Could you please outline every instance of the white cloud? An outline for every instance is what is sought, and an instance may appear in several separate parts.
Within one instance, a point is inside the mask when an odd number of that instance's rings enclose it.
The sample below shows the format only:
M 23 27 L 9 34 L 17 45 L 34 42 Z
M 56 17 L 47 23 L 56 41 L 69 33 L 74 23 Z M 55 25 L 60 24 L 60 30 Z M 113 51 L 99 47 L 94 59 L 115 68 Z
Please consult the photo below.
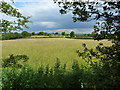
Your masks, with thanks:
M 12 2 L 12 1 L 17 2 L 40 2 L 42 0 L 0 0 L 1 1 Z
M 20 12 L 22 12 L 24 15 L 29 16 L 27 15 L 34 17 L 38 16 L 39 13 L 39 16 L 46 16 L 47 14 L 47 17 L 50 13 L 54 14 L 52 13 L 55 9 L 56 11 L 58 7 L 56 4 L 54 4 L 53 0 L 39 0 L 39 2 L 35 2 L 35 1 L 31 3 L 30 2 L 28 3 L 24 3 L 24 5 L 23 6 L 19 8 Z
M 54 22 L 37 22 L 33 24 L 38 25 L 48 28 L 54 28 L 60 26 L 58 23 Z
M 15 17 L 10 16 L 3 13 L 0 13 L 0 18 L 6 20 L 10 21 L 14 21 L 18 19 Z
M 92 22 L 85 24 L 87 23 L 83 23 L 79 22 L 73 23 L 71 14 L 62 15 L 59 13 L 59 9 L 60 9 L 57 4 L 54 4 L 53 0 L 30 0 L 26 2 L 21 2 L 24 1 L 27 1 L 25 0 L 19 1 L 21 0 L 14 0 L 18 2 L 16 3 L 11 4 L 16 8 L 18 8 L 19 11 L 25 16 L 32 16 L 30 20 L 34 22 L 31 24 L 32 23 L 27 24 L 31 27 L 30 28 L 28 31 L 34 32 L 33 31 L 37 32 L 45 30 L 43 31 L 48 32 L 62 32 L 66 31 L 64 32 L 69 33 L 72 31 L 75 31 L 77 33 L 88 33 L 92 31 L 93 23 L 94 22 L 90 23 Z M 0 15 L 0 17 L 4 17 L 6 19 L 14 19 L 14 18 L 3 16 L 5 15 Z

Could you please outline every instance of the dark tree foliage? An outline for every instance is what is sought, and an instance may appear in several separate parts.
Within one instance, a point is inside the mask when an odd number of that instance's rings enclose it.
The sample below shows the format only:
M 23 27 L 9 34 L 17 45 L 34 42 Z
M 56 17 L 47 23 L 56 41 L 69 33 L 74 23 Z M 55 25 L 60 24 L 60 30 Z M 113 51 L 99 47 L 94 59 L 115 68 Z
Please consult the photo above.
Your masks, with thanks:
M 94 20 L 96 21 L 96 25 L 94 26 L 94 30 L 92 34 L 94 35 L 94 39 L 97 40 L 107 39 L 111 40 L 112 44 L 111 46 L 105 46 L 101 43 L 95 48 L 97 49 L 88 49 L 86 45 L 87 44 L 83 44 L 84 48 L 84 51 L 77 50 L 78 55 L 84 59 L 85 59 L 87 63 L 91 66 L 94 72 L 96 77 L 96 82 L 94 79 L 94 83 L 96 83 L 96 86 L 94 87 L 105 87 L 109 88 L 118 87 L 120 86 L 120 69 L 119 71 L 120 65 L 120 1 L 116 2 L 103 2 L 105 1 L 99 2 L 58 2 L 57 0 L 53 0 L 61 7 L 60 12 L 62 14 L 67 14 L 68 12 L 72 12 L 73 17 L 72 17 L 74 22 L 79 21 L 83 21 L 81 22 Z M 94 62 L 95 57 L 96 59 Z M 99 62 L 97 61 L 96 60 L 99 60 Z
M 83 79 L 86 73 L 84 73 L 84 70 L 79 66 L 78 62 L 73 62 L 72 68 L 71 71 L 66 70 L 66 64 L 63 65 L 65 66 L 61 66 L 59 59 L 57 59 L 57 61 L 54 66 L 53 68 L 48 65 L 46 65 L 46 67 L 41 66 L 41 67 L 37 69 L 39 70 L 32 70 L 34 69 L 28 66 L 23 66 L 23 67 L 18 69 L 17 67 L 7 68 L 3 68 L 2 79 L 2 89 L 12 89 L 16 88 L 23 89 L 32 88 L 30 89 L 36 88 L 40 88 L 38 89 L 43 88 L 80 88 L 82 87 L 82 83 L 85 83 L 85 85 L 83 86 L 87 87 L 86 81 L 84 80 Z M 90 81 L 89 83 L 91 83 Z M 92 85 L 91 87 L 93 87 Z
M 27 37 L 32 35 L 26 31 L 24 31 L 20 34 L 24 37 Z
M 8 57 L 10 58 L 3 59 L 2 62 L 2 67 L 5 68 L 6 67 L 19 68 L 23 67 L 23 65 L 24 64 L 20 63 L 20 61 L 25 62 L 29 59 L 28 56 L 24 55 L 14 55 L 12 54 Z
M 11 33 L 2 34 L 2 38 L 0 38 L 0 40 L 6 40 L 17 39 L 30 37 L 32 34 L 26 31 L 22 31 L 24 32 L 20 33 L 14 32 L 16 33 L 10 32 Z
M 75 32 L 73 31 L 70 32 L 70 37 L 74 37 L 75 36 Z
M 65 35 L 65 32 L 60 33 L 63 35 Z
M 56 32 L 55 31 L 55 35 L 58 35 L 60 33 Z
M 49 34 L 45 32 L 40 32 L 36 35 L 43 35 L 47 36 Z
M 31 17 L 26 17 L 21 14 L 18 10 L 19 9 L 16 9 L 6 2 L 2 1 L 0 1 L 0 13 L 8 15 L 12 17 L 13 17 L 17 18 L 13 21 L 8 20 L 4 19 L 0 19 L 0 32 L 5 33 L 9 32 L 13 30 L 16 30 L 14 31 L 18 30 L 22 30 L 22 27 L 29 28 L 26 24 L 27 23 L 31 21 L 27 20 Z
M 2 34 L 2 38 L 0 39 L 4 40 L 17 39 L 22 38 L 24 37 L 20 34 L 16 32 L 17 33 L 11 33 L 13 32 L 10 33 Z
M 44 32 L 39 32 L 38 35 L 44 35 Z
M 33 32 L 30 34 L 34 35 L 37 33 Z
M 120 24 L 120 13 L 119 15 L 120 11 L 120 2 L 58 2 L 56 1 L 58 0 L 54 0 L 56 4 L 57 2 L 60 7 L 61 8 L 60 13 L 63 14 L 67 14 L 68 12 L 72 12 L 73 17 L 72 17 L 74 22 L 79 21 L 85 22 L 83 21 L 99 20 L 96 23 L 95 27 L 94 25 L 94 32 L 95 36 L 94 38 L 98 40 L 101 39 L 103 39 L 107 37 L 111 39 L 111 38 L 114 39 L 118 39 L 120 40 L 119 36 L 120 30 L 119 32 Z M 101 34 L 105 33 L 104 34 L 104 35 Z

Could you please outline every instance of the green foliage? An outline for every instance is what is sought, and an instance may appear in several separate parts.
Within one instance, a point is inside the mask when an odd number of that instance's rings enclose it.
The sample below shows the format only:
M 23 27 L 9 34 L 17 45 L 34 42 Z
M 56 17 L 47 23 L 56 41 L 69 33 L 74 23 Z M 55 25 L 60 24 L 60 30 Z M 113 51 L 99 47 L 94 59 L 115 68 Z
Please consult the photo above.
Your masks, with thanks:
M 18 19 L 13 21 L 12 21 L 1 19 L 0 22 L 0 32 L 6 33 L 11 31 L 14 30 L 12 31 L 16 30 L 14 31 L 18 30 L 22 30 L 22 27 L 29 28 L 26 24 L 27 23 L 31 21 L 27 20 L 31 17 L 25 17 L 16 9 L 9 4 L 3 1 L 1 1 L 0 4 L 0 12 L 10 16 L 12 17 L 16 17 Z
M 80 50 L 77 51 L 78 55 L 84 59 L 91 67 L 94 73 L 94 82 L 96 82 L 94 85 L 95 88 L 98 87 L 112 88 L 119 87 L 120 77 L 119 71 L 120 65 L 120 16 L 119 12 L 120 6 L 120 1 L 114 2 L 75 2 L 58 2 L 58 0 L 54 0 L 61 8 L 60 13 L 63 14 L 67 14 L 68 11 L 72 12 L 73 16 L 73 20 L 74 22 L 78 21 L 82 21 L 82 22 L 86 21 L 95 20 L 97 21 L 95 26 L 94 27 L 94 32 L 92 33 L 95 40 L 98 40 L 107 39 L 111 40 L 113 44 L 110 46 L 103 46 L 103 44 L 102 43 L 95 48 L 97 49 L 88 49 L 86 46 L 86 44 L 83 44 L 84 49 L 82 53 Z M 99 8 L 96 8 L 97 7 Z M 97 61 L 98 60 L 100 61 Z M 96 78 L 96 81 L 95 80 Z
M 102 67 L 105 65 L 100 63 L 102 62 L 90 62 L 92 63 L 85 66 L 80 66 L 78 62 L 76 61 L 73 62 L 71 69 L 67 70 L 66 68 L 66 64 L 63 65 L 63 67 L 60 63 L 59 59 L 58 58 L 55 64 L 54 67 L 49 67 L 49 65 L 46 65 L 46 67 L 41 66 L 37 69 L 39 70 L 32 70 L 34 69 L 27 65 L 25 65 L 20 68 L 10 68 L 10 66 L 7 68 L 3 68 L 2 79 L 2 87 L 3 89 L 24 88 L 114 88 L 119 87 L 119 82 L 114 81 L 116 80 L 119 81 L 119 75 L 117 78 L 113 76 L 110 75 L 113 74 L 114 70 L 112 71 L 103 70 L 106 68 Z M 86 48 L 85 44 L 84 45 Z M 18 57 L 17 55 L 16 57 Z M 17 63 L 16 64 L 17 66 Z
M 74 67 L 72 71 L 68 71 L 60 65 L 60 63 L 58 59 L 54 67 L 55 68 L 50 68 L 48 64 L 45 68 L 42 66 L 36 71 L 34 71 L 31 67 L 27 66 L 22 67 L 21 69 L 13 68 L 3 68 L 2 79 L 2 88 L 5 89 L 22 88 L 81 88 L 81 83 L 85 83 L 82 80 L 84 76 L 81 75 L 84 75 L 84 70 L 78 66 L 78 63 L 76 62 L 74 62 L 72 67 Z M 79 69 L 77 68 L 79 67 Z
M 0 39 L 5 40 L 18 39 L 22 38 L 26 38 L 31 36 L 31 33 L 26 32 L 28 31 L 22 31 L 24 32 L 20 33 L 14 32 L 16 33 L 10 32 L 11 33 L 2 34 L 2 38 Z
M 120 31 L 119 32 L 120 24 L 119 26 L 120 20 L 119 21 L 120 16 L 119 13 L 120 5 L 120 1 L 116 2 L 105 2 L 103 1 L 102 3 L 98 1 L 99 2 L 74 2 L 75 1 L 73 0 L 73 2 L 63 2 L 64 1 L 59 2 L 58 0 L 53 0 L 54 2 L 58 4 L 58 7 L 59 5 L 61 9 L 60 12 L 62 14 L 67 14 L 67 12 L 71 12 L 73 16 L 72 18 L 74 22 L 79 21 L 83 21 L 81 22 L 87 21 L 96 20 L 96 25 L 94 26 L 94 30 L 93 35 L 94 33 L 94 39 L 100 40 L 103 39 L 107 38 L 114 39 L 119 39 L 119 35 Z M 102 7 L 100 8 L 95 8 L 97 7 Z
M 81 3 L 77 2 L 64 2 L 63 5 L 63 9 L 60 10 L 61 14 L 65 14 L 69 11 L 66 10 L 72 10 L 73 16 L 74 14 L 73 20 L 74 22 L 79 21 L 87 21 L 91 19 L 91 18 L 97 20 L 102 20 L 102 23 L 97 22 L 95 26 L 94 25 L 94 30 L 93 35 L 94 33 L 94 39 L 95 39 L 99 40 L 108 38 L 112 40 L 113 41 L 113 45 L 109 46 L 103 46 L 101 42 L 96 48 L 97 49 L 88 49 L 86 45 L 87 44 L 83 44 L 84 49 L 82 53 L 80 50 L 77 51 L 78 55 L 84 59 L 89 64 L 85 67 L 79 67 L 79 64 L 75 61 L 72 66 L 72 71 L 66 71 L 66 69 L 61 67 L 59 60 L 58 59 L 54 67 L 55 68 L 49 68 L 49 65 L 46 66 L 46 68 L 40 67 L 37 73 L 32 68 L 28 67 L 24 67 L 21 69 L 16 69 L 12 70 L 9 68 L 4 68 L 3 71 L 3 80 L 2 85 L 3 89 L 10 88 L 20 87 L 25 88 L 59 88 L 64 87 L 71 88 L 80 88 L 82 87 L 87 88 L 85 87 L 94 88 L 119 88 L 120 84 L 119 85 L 120 79 L 119 69 L 120 67 L 120 51 L 119 22 L 119 16 L 120 2 L 106 2 L 103 4 L 95 2 L 90 3 L 86 3 L 82 2 Z M 15 56 L 11 56 L 12 62 L 8 63 L 8 67 L 12 63 L 12 66 L 16 67 L 16 61 L 13 57 Z M 6 26 L 10 26 L 11 22 L 4 21 Z M 97 8 L 94 6 L 101 6 L 102 4 L 102 8 L 103 9 L 99 10 L 101 8 Z M 10 30 L 4 29 L 4 33 Z M 6 60 L 5 62 L 10 62 Z M 61 4 L 59 1 L 59 5 Z
M 119 85 L 120 77 L 119 71 L 120 65 L 120 60 L 119 62 L 120 58 L 119 56 L 120 51 L 117 49 L 120 48 L 120 45 L 118 48 L 118 45 L 114 44 L 113 45 L 108 47 L 107 45 L 107 47 L 105 46 L 101 43 L 95 48 L 97 49 L 88 49 L 86 45 L 87 44 L 83 44 L 84 48 L 84 51 L 82 52 L 78 50 L 77 52 L 79 56 L 83 58 L 91 67 L 94 72 L 95 76 L 94 77 L 96 80 L 96 87 L 101 87 L 99 88 L 104 87 L 110 88 L 113 87 L 111 88 L 115 87 L 119 87 L 120 83 Z M 97 83 L 99 82 L 100 84 Z M 97 61 L 98 60 L 100 61 Z
M 12 54 L 8 57 L 10 58 L 3 59 L 2 62 L 2 66 L 3 68 L 8 67 L 14 67 L 12 68 L 16 67 L 14 68 L 19 68 L 23 67 L 23 63 L 22 65 L 21 60 L 22 62 L 26 62 L 29 58 L 25 55 L 14 55 Z
M 39 35 L 46 35 L 44 36 L 50 35 L 48 33 L 44 32 L 40 32 L 36 34 Z
M 16 86 L 19 86 L 19 83 L 18 83 L 20 79 L 19 77 L 20 75 L 20 70 L 18 69 L 13 68 L 15 69 L 10 68 L 12 69 L 8 68 L 4 68 L 3 70 L 2 68 L 2 89 L 6 89 L 19 88 Z
M 93 39 L 93 36 L 90 34 L 84 34 L 80 35 L 74 35 L 77 36 L 73 38 L 75 39 Z
M 58 35 L 60 33 L 56 32 L 55 31 L 55 35 Z
M 74 31 L 71 31 L 70 33 L 70 37 L 75 37 L 75 35 Z
M 65 35 L 65 32 L 60 33 L 63 35 Z
M 23 38 L 24 37 L 20 34 L 16 32 L 17 33 L 11 33 L 13 32 L 10 33 L 2 34 L 2 40 L 6 40 L 15 39 Z
M 32 35 L 26 31 L 23 31 L 21 34 L 24 38 Z
M 33 35 L 35 35 L 35 32 L 30 33 Z
M 60 64 L 60 62 L 57 58 L 57 61 L 54 67 L 55 68 L 50 68 L 48 64 L 45 68 L 42 66 L 36 71 L 34 71 L 31 67 L 27 66 L 24 66 L 18 69 L 17 67 L 13 68 L 9 68 L 11 67 L 10 65 L 7 69 L 7 65 L 4 69 L 3 67 L 2 80 L 2 88 L 5 89 L 22 88 L 56 88 L 69 87 L 73 87 L 78 83 L 73 83 L 76 77 L 73 80 L 72 78 L 76 74 L 72 74 L 72 72 L 70 72 L 66 71 L 65 66 L 65 64 L 63 68 L 62 68 Z M 11 58 L 11 61 L 16 60 L 23 59 L 27 59 L 23 57 L 25 56 L 23 55 L 15 55 L 17 56 L 11 55 L 9 61 Z M 14 62 L 14 66 L 16 66 L 19 64 L 15 63 Z M 73 62 L 74 68 L 76 67 L 77 69 L 76 64 L 75 66 Z M 70 80 L 72 80 L 68 83 L 66 82 Z M 8 63 L 9 65 L 11 64 L 9 63 Z M 68 85 L 65 85 L 66 84 Z

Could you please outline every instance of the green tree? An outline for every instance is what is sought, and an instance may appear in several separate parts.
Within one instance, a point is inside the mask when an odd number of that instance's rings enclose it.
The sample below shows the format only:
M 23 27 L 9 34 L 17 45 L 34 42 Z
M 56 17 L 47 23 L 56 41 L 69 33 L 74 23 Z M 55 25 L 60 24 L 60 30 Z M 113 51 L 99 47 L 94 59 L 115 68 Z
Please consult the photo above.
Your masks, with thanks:
M 60 33 L 56 32 L 55 35 L 58 35 Z
M 111 35 L 113 36 L 112 39 L 117 40 L 115 39 L 119 39 L 120 40 L 119 36 L 120 30 L 119 32 L 120 24 L 119 26 L 120 20 L 119 21 L 120 16 L 119 13 L 120 5 L 120 1 L 118 2 L 101 2 L 103 3 L 99 2 L 57 2 L 59 0 L 54 0 L 56 4 L 57 3 L 60 7 L 61 8 L 60 11 L 61 14 L 67 14 L 70 10 L 73 16 L 72 18 L 74 22 L 79 21 L 86 22 L 84 21 L 89 21 L 93 20 L 96 21 L 96 25 L 94 27 L 94 39 L 100 40 L 102 38 L 98 38 L 101 37 L 103 33 L 100 33 L 104 31 L 104 33 L 107 38 L 111 38 Z M 101 7 L 102 8 L 97 8 L 97 7 Z
M 0 4 L 0 13 L 3 13 L 12 17 L 16 17 L 18 19 L 13 21 L 2 19 L 0 21 L 0 32 L 6 33 L 11 31 L 13 30 L 17 31 L 15 30 L 22 30 L 22 27 L 29 28 L 26 24 L 26 23 L 30 22 L 29 19 L 31 17 L 25 17 L 16 9 L 12 6 L 6 2 L 5 1 L 1 1 Z
M 24 31 L 20 34 L 24 37 L 27 37 L 32 35 L 26 31 Z
M 83 52 L 82 53 L 79 49 L 77 52 L 79 56 L 85 59 L 92 68 L 94 70 L 96 78 L 95 77 L 94 83 L 96 86 L 94 87 L 115 87 L 119 87 L 120 85 L 120 75 L 119 71 L 120 65 L 120 16 L 119 12 L 120 8 L 120 1 L 112 2 L 103 2 L 105 1 L 99 2 L 58 2 L 57 0 L 53 0 L 61 7 L 60 12 L 62 14 L 67 14 L 68 12 L 72 12 L 73 16 L 73 18 L 72 16 L 74 22 L 79 21 L 86 22 L 84 21 L 89 21 L 93 20 L 96 21 L 96 25 L 94 27 L 93 36 L 95 40 L 98 40 L 107 39 L 111 40 L 112 44 L 111 46 L 105 46 L 101 43 L 95 48 L 97 49 L 88 49 L 86 45 L 87 44 L 83 44 L 84 48 L 85 48 Z M 93 57 L 97 59 L 99 59 L 99 63 L 97 62 L 93 62 Z
M 71 31 L 70 33 L 70 37 L 75 37 L 75 35 L 74 31 Z
M 63 35 L 65 35 L 65 32 L 60 33 Z
M 33 35 L 35 35 L 35 32 L 30 33 Z
M 44 35 L 44 32 L 39 32 L 38 35 Z

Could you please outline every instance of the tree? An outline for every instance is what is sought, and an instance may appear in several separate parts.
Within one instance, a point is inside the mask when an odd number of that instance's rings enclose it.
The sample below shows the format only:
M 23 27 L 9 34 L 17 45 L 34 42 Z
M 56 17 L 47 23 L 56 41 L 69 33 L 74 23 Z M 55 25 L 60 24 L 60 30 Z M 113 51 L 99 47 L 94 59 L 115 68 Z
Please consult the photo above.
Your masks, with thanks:
M 32 35 L 26 31 L 24 31 L 21 33 L 23 37 L 27 37 Z
M 70 36 L 70 37 L 74 37 L 75 35 L 74 31 L 71 31 Z
M 32 35 L 35 35 L 35 32 L 32 32 Z
M 60 33 L 56 32 L 55 35 L 58 35 Z
M 46 32 L 44 32 L 44 35 L 46 36 L 50 35 Z
M 62 14 L 67 14 L 68 12 L 72 12 L 73 16 L 73 18 L 72 16 L 74 22 L 78 21 L 82 21 L 82 22 L 94 20 L 97 21 L 95 26 L 94 27 L 94 32 L 92 33 L 95 40 L 99 40 L 106 39 L 106 38 L 112 41 L 112 45 L 110 46 L 105 46 L 101 43 L 95 48 L 97 49 L 88 49 L 86 45 L 87 44 L 83 44 L 84 48 L 84 50 L 82 53 L 79 49 L 77 52 L 79 56 L 85 59 L 87 59 L 88 64 L 91 66 L 94 71 L 96 76 L 96 87 L 115 87 L 119 87 L 120 85 L 120 75 L 119 71 L 120 65 L 120 16 L 119 12 L 120 8 L 120 1 L 116 2 L 103 2 L 105 1 L 99 2 L 57 2 L 57 0 L 53 0 L 61 7 L 60 12 Z M 93 62 L 93 57 L 97 59 L 99 59 L 99 63 L 97 62 Z M 103 77 L 101 78 L 100 76 L 104 76 L 104 79 Z M 97 82 L 98 79 L 99 82 Z M 101 79 L 101 83 L 100 81 Z
M 38 35 L 44 35 L 44 32 L 39 32 Z
M 17 31 L 15 30 L 22 30 L 22 27 L 29 28 L 26 24 L 26 23 L 30 22 L 29 19 L 31 17 L 25 17 L 17 10 L 19 9 L 16 9 L 6 2 L 2 1 L 0 3 L 0 12 L 10 16 L 12 17 L 16 17 L 18 19 L 13 21 L 2 19 L 0 21 L 0 32 L 6 33 L 11 31 L 13 30 Z
M 60 33 L 63 35 L 65 35 L 65 32 Z
M 94 27 L 94 35 L 96 36 L 93 38 L 98 40 L 102 39 L 98 37 L 102 36 L 102 33 L 99 33 L 104 31 L 106 32 L 106 36 L 107 38 L 111 38 L 111 33 L 113 37 L 113 39 L 119 38 L 120 41 L 119 35 L 115 33 L 120 33 L 119 31 L 120 25 L 119 26 L 120 20 L 119 21 L 120 16 L 119 13 L 120 5 L 120 1 L 118 2 L 58 2 L 56 1 L 58 0 L 54 0 L 56 4 L 57 3 L 61 7 L 60 12 L 62 14 L 66 14 L 70 11 L 71 11 L 73 16 L 72 18 L 74 22 L 78 21 L 82 21 L 82 22 L 94 20 L 98 21 Z M 99 8 L 96 7 L 101 7 Z M 100 12 L 101 11 L 103 12 Z

